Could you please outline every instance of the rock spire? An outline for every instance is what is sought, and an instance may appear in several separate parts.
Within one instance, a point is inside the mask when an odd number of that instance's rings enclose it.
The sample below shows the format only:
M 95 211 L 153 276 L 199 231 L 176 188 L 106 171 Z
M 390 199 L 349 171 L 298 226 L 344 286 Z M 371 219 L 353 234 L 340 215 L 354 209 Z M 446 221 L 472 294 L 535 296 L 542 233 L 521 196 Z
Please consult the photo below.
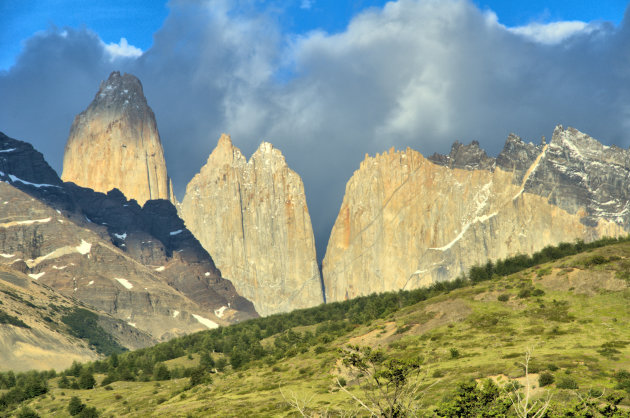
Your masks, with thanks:
M 127 198 L 137 200 L 140 205 L 151 199 L 165 199 L 175 203 L 172 185 L 167 173 L 164 155 L 153 111 L 148 105 L 140 82 L 134 75 L 112 72 L 108 79 L 101 83 L 99 90 L 88 108 L 77 116 L 73 122 L 65 149 L 62 179 L 101 192 L 107 192 L 115 187 L 121 190 Z
M 282 153 L 268 142 L 263 142 L 248 161 L 233 144 L 229 136 L 224 134 L 209 157 L 207 163 L 188 185 L 181 207 L 181 215 L 188 227 L 212 256 L 222 275 L 232 281 L 239 293 L 253 302 L 259 314 L 264 315 L 317 305 L 323 302 L 319 270 L 317 264 L 313 233 L 302 181 L 298 174 L 289 168 Z

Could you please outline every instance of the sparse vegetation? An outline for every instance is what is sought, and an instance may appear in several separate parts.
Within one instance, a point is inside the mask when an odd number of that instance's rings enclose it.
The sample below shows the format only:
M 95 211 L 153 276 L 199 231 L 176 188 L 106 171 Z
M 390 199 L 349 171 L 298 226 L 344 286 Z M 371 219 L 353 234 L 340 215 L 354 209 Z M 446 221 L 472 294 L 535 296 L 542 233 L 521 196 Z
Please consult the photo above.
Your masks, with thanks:
M 116 342 L 111 335 L 104 331 L 102 327 L 98 324 L 98 316 L 94 313 L 86 309 L 74 307 L 72 311 L 62 317 L 62 320 L 70 329 L 71 334 L 79 338 L 85 339 L 100 353 L 107 355 L 124 352 L 126 349 Z

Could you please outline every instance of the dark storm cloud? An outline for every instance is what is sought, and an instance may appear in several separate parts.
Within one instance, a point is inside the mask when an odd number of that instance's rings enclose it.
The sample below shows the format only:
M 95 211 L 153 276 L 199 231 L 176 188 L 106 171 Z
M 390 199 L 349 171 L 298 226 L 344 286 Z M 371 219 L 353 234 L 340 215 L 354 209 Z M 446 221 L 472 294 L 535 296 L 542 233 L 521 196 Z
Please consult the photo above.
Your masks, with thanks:
M 102 80 L 114 69 L 132 72 L 142 80 L 148 100 L 156 114 L 170 173 L 180 200 L 187 182 L 201 167 L 222 132 L 230 133 L 235 144 L 250 156 L 261 140 L 267 140 L 283 151 L 290 166 L 303 177 L 321 258 L 342 197 L 345 184 L 364 156 L 394 147 L 412 147 L 427 155 L 435 151 L 447 152 L 455 139 L 466 142 L 476 139 L 492 154 L 497 154 L 510 131 L 537 142 L 558 124 L 574 126 L 609 144 L 627 146 L 630 123 L 630 35 L 626 17 L 619 29 L 604 23 L 567 22 L 514 29 L 503 27 L 491 13 L 483 13 L 468 1 L 403 0 L 357 16 L 343 33 L 331 34 L 316 32 L 297 37 L 281 34 L 271 15 L 234 11 L 232 2 L 175 2 L 163 27 L 155 34 L 153 47 L 138 58 L 111 57 L 98 37 L 88 30 L 51 30 L 30 39 L 15 67 L 0 75 L 0 129 L 9 135 L 32 142 L 60 172 L 62 152 L 73 117 L 88 105 Z

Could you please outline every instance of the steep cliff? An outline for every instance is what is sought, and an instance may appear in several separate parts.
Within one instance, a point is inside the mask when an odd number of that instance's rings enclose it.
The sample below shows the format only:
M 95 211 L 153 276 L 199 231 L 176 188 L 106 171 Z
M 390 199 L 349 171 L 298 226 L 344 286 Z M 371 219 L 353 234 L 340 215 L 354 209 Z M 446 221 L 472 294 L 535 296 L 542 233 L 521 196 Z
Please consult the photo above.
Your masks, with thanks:
M 248 162 L 238 148 L 234 147 L 229 136 L 223 134 L 207 163 L 188 185 L 181 207 L 181 215 L 187 226 L 211 254 L 224 276 L 230 279 L 240 294 L 252 301 L 260 315 L 266 315 L 316 305 L 323 302 L 319 270 L 317 265 L 313 233 L 301 178 L 288 167 L 282 154 L 270 144 L 263 142 Z
M 168 176 L 162 147 L 154 115 L 146 100 L 140 81 L 132 75 L 113 72 L 106 81 L 102 82 L 99 90 L 88 108 L 76 117 L 72 125 L 65 149 L 62 179 L 101 192 L 107 192 L 115 187 L 121 190 L 127 198 L 137 200 L 140 205 L 151 199 L 165 199 L 175 203 L 171 182 Z
M 494 164 L 472 144 L 466 148 L 454 146 L 450 156 L 432 156 L 430 161 L 414 150 L 394 151 L 366 158 L 347 184 L 340 212 L 332 231 L 323 264 L 327 301 L 335 301 L 375 292 L 411 288 L 455 278 L 475 264 L 520 253 L 531 253 L 548 245 L 576 239 L 592 240 L 599 237 L 623 234 L 627 228 L 628 180 L 629 159 L 626 151 L 604 147 L 596 141 L 576 131 L 557 128 L 550 144 L 530 145 L 511 135 L 502 153 Z

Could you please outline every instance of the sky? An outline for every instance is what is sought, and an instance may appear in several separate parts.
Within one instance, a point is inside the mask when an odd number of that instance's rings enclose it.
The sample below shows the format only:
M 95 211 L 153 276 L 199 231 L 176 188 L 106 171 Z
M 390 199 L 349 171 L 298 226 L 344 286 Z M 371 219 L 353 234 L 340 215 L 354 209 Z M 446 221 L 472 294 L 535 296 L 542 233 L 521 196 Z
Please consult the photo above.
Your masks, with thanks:
M 61 174 L 63 151 L 73 117 L 86 108 L 110 71 L 130 72 L 141 79 L 148 102 L 155 112 L 169 171 L 178 198 L 182 200 L 186 185 L 205 162 L 222 132 L 230 133 L 233 141 L 248 157 L 264 139 L 282 151 L 289 165 L 303 177 L 320 259 L 342 200 L 345 185 L 366 154 L 410 147 L 426 155 L 448 152 L 454 140 L 466 143 L 476 139 L 490 155 L 498 154 L 511 131 L 532 142 L 551 135 L 556 124 L 575 127 L 609 145 L 630 146 L 630 17 L 626 16 L 627 1 L 413 0 L 383 1 L 373 0 L 181 0 L 162 1 L 0 0 L 0 132 L 32 143 Z

